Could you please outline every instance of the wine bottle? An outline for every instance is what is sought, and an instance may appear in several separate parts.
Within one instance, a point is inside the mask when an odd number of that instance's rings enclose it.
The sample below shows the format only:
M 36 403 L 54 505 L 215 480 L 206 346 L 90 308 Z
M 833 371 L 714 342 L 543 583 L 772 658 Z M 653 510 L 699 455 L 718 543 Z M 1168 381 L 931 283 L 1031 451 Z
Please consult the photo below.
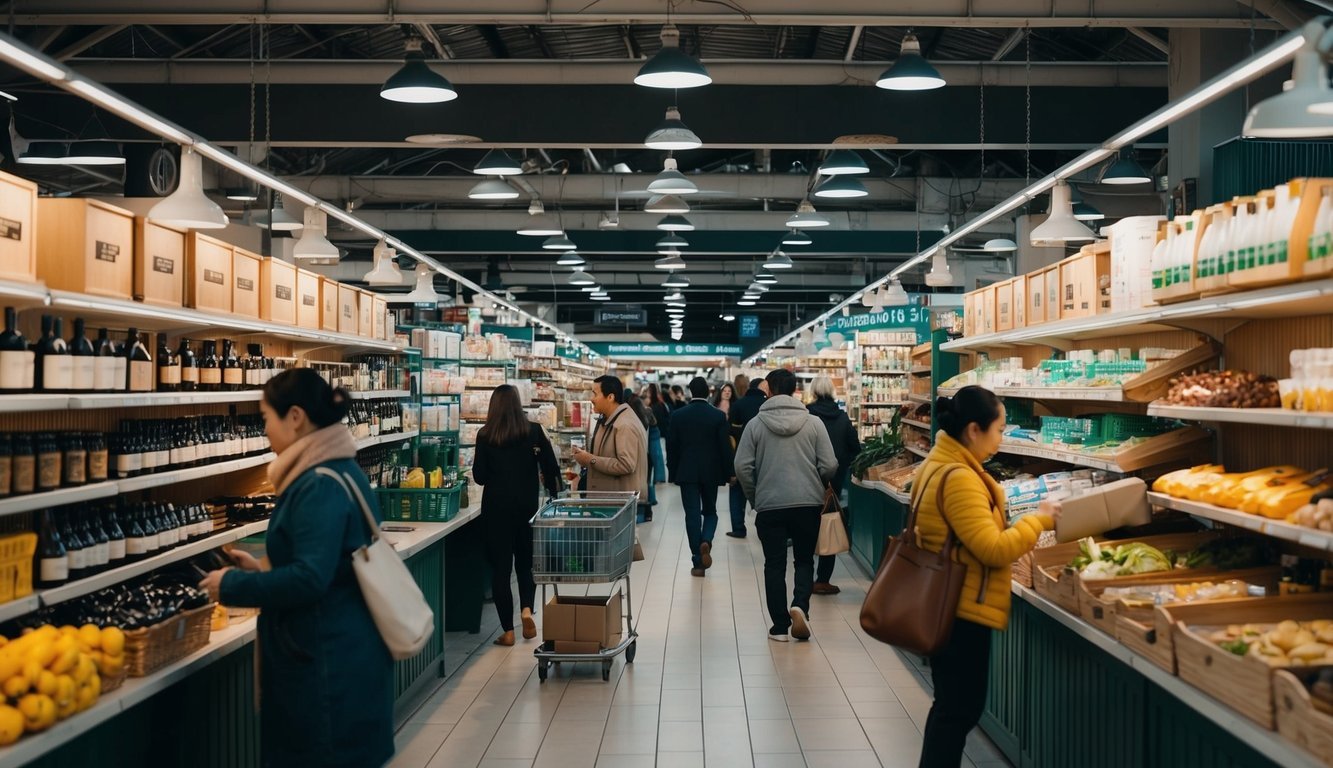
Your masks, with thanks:
M 181 372 L 180 391 L 196 391 L 199 387 L 199 371 L 195 354 L 191 348 L 191 339 L 183 338 L 176 353 L 179 361 Z
M 13 493 L 12 475 L 13 471 L 13 448 L 11 436 L 6 433 L 0 435 L 0 498 L 7 497 Z
M 94 372 L 94 391 L 113 391 L 117 389 L 117 383 L 121 380 L 117 378 L 118 360 L 114 345 L 110 338 L 108 329 L 102 328 L 99 332 L 95 347 Z
M 236 356 L 234 342 L 227 338 L 223 342 L 223 352 L 221 362 L 223 391 L 238 391 L 244 388 L 243 371 L 239 360 Z
M 222 375 L 221 362 L 217 355 L 217 346 L 215 340 L 203 341 L 203 349 L 202 358 L 198 361 L 199 375 L 199 389 L 203 391 L 217 391 L 221 389 L 222 381 Z
M 165 334 L 158 334 L 157 359 L 157 387 L 158 391 L 172 392 L 181 390 L 182 376 L 181 362 L 168 345 Z
M 131 562 L 143 559 L 148 553 L 148 543 L 147 534 L 142 523 L 141 508 L 127 507 L 126 512 L 127 527 L 126 532 L 126 559 Z
M 64 347 L 62 339 L 59 348 L 56 344 L 57 339 L 54 329 L 55 318 L 49 315 L 41 315 L 41 333 L 37 340 L 33 342 L 32 348 L 35 355 L 37 376 L 36 389 L 45 392 L 64 392 L 68 387 L 68 358 L 60 354 Z M 66 375 L 62 377 L 62 363 Z
M 36 440 L 37 480 L 37 491 L 50 491 L 59 488 L 62 480 L 62 454 L 54 433 L 44 432 L 38 434 Z
M 111 505 L 107 505 L 105 509 L 105 525 L 108 536 L 108 547 L 109 567 L 114 568 L 126 562 L 127 556 L 127 541 L 125 533 L 120 524 L 116 509 Z
M 77 317 L 74 321 L 74 335 L 69 341 L 67 346 L 72 357 L 71 363 L 72 369 L 70 390 L 77 392 L 85 392 L 94 391 L 96 384 L 95 359 L 95 351 L 92 344 L 86 337 L 84 320 Z
M 102 482 L 108 480 L 109 464 L 109 454 L 107 441 L 105 435 L 99 432 L 87 434 L 88 482 Z
M 63 439 L 63 485 L 67 487 L 73 487 L 85 485 L 88 481 L 87 448 L 82 433 L 67 433 Z
M 265 382 L 265 361 L 262 344 L 248 344 L 248 356 L 245 361 L 245 387 L 254 389 L 262 387 Z
M 152 392 L 154 383 L 154 371 L 153 360 L 136 328 L 130 328 L 127 334 L 125 345 L 125 355 L 128 372 L 128 376 L 126 380 L 126 390 L 133 392 Z
M 38 560 L 38 586 L 45 588 L 60 586 L 69 580 L 69 555 L 52 517 L 54 513 L 49 509 L 43 509 L 40 514 L 37 554 Z
M 25 494 L 34 492 L 36 481 L 36 460 L 32 436 L 26 433 L 17 433 L 14 438 L 12 487 L 15 495 Z
M 5 328 L 0 334 L 0 390 L 10 392 L 26 392 L 33 388 L 34 383 L 29 371 L 33 366 L 32 355 L 23 336 L 17 329 L 16 310 L 12 307 L 5 307 Z
M 63 517 L 60 532 L 69 556 L 69 580 L 78 580 L 88 575 L 88 554 L 86 545 L 79 533 L 77 526 L 73 524 L 72 511 L 67 511 Z
M 83 522 L 85 539 L 90 539 L 93 543 L 93 567 L 96 572 L 104 571 L 109 564 L 109 537 L 101 524 L 100 518 L 95 509 L 90 509 L 83 514 Z

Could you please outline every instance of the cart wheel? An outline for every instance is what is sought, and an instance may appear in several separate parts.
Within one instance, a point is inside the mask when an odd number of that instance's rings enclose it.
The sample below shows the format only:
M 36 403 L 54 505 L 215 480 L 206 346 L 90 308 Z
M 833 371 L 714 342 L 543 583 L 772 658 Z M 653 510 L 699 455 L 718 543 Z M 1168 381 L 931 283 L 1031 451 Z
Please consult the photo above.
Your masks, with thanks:
M 613 663 L 610 659 L 602 662 L 602 678 L 604 682 L 609 680 Z
M 634 662 L 636 654 L 636 641 L 632 641 L 626 649 L 626 663 L 631 664 Z
M 547 680 L 548 672 L 549 662 L 545 660 L 539 660 L 537 668 L 539 679 L 539 681 L 543 683 Z

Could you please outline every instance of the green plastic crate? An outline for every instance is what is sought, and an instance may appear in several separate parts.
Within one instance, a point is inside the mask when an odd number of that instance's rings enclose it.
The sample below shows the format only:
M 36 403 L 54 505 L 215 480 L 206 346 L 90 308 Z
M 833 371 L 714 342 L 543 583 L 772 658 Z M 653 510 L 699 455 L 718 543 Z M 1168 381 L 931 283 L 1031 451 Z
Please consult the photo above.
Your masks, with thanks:
M 454 518 L 458 513 L 462 485 L 441 489 L 422 489 L 386 488 L 376 489 L 384 521 L 446 522 Z
M 1117 442 L 1137 437 L 1150 437 L 1165 433 L 1173 428 L 1174 423 L 1151 417 L 1130 414 L 1108 413 L 1101 416 L 1101 442 Z
M 1050 416 L 1041 416 L 1040 440 L 1044 443 L 1060 443 L 1095 444 L 1101 441 L 1101 419 L 1098 415 L 1087 418 L 1074 418 Z

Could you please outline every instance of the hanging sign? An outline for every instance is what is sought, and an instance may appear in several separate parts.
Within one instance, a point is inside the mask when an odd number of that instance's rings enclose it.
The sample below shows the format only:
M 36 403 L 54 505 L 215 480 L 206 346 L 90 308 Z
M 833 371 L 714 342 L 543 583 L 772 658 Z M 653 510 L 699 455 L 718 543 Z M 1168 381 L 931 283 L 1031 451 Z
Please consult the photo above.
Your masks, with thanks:
M 625 357 L 739 357 L 743 352 L 741 344 L 691 344 L 679 342 L 593 342 L 588 344 L 590 348 L 603 355 Z
M 647 323 L 647 309 L 643 307 L 623 307 L 619 308 L 596 308 L 594 321 L 596 325 L 645 327 Z
M 760 330 L 759 317 L 756 315 L 742 315 L 738 317 L 739 327 L 739 339 L 757 339 L 760 335 Z
M 878 312 L 868 312 L 846 316 L 836 315 L 828 319 L 826 326 L 829 333 L 838 332 L 850 337 L 851 331 L 896 329 L 915 330 L 919 344 L 929 338 L 931 330 L 931 313 L 928 307 L 910 305 L 898 307 L 890 307 Z

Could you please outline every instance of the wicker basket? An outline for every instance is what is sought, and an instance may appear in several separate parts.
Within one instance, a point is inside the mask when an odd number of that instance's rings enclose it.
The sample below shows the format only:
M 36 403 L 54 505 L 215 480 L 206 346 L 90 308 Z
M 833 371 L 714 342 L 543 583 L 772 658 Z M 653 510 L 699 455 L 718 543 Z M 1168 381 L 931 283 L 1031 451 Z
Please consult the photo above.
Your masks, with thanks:
M 145 676 L 207 645 L 209 640 L 213 603 L 184 612 L 150 627 L 127 631 L 125 635 L 125 667 L 129 676 L 136 677 Z
M 126 666 L 122 665 L 121 671 L 116 676 L 111 676 L 101 675 L 101 693 L 104 695 L 121 687 L 128 675 Z

